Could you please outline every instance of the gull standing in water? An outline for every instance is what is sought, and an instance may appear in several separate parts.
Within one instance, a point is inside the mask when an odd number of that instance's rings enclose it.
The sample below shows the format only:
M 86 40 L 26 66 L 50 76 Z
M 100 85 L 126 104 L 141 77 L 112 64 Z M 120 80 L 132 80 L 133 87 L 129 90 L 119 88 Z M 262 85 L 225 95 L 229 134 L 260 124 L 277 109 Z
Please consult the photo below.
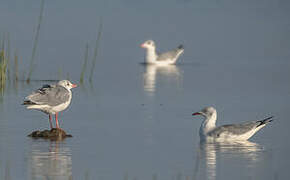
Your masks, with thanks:
M 72 95 L 71 89 L 77 87 L 77 85 L 76 84 L 72 84 L 70 81 L 66 80 L 61 80 L 56 84 L 50 85 L 46 84 L 41 88 L 35 91 L 30 95 L 26 97 L 24 103 L 23 101 L 23 105 L 25 105 L 27 109 L 35 109 L 43 112 L 49 115 L 49 121 L 51 130 L 53 128 L 51 115 L 55 115 L 56 127 L 56 128 L 60 128 L 57 117 L 58 117 L 58 112 L 65 110 L 69 105 L 71 101 Z
M 167 52 L 161 54 L 157 54 L 155 44 L 153 40 L 148 40 L 141 44 L 141 47 L 146 49 L 147 50 L 145 60 L 145 62 L 149 64 L 164 65 L 170 65 L 175 64 L 178 58 L 184 51 L 183 45 L 178 46 L 177 48 Z
M 199 112 L 194 113 L 191 115 L 200 115 L 204 117 L 205 118 L 201 125 L 199 133 L 200 135 L 201 140 L 211 140 L 232 141 L 240 141 L 247 140 L 251 137 L 258 131 L 262 128 L 267 124 L 272 121 L 273 116 L 267 118 L 262 120 L 245 122 L 240 124 L 233 124 L 216 127 L 217 112 L 215 108 L 211 107 L 207 107 L 205 108 Z

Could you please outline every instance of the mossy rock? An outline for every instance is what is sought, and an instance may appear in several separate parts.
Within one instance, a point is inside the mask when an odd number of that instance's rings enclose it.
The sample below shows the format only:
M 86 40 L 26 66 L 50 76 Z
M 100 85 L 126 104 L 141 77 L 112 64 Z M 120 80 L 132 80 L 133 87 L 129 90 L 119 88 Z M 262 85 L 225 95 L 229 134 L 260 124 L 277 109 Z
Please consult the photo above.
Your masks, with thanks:
M 40 138 L 54 140 L 61 140 L 68 137 L 72 137 L 72 135 L 68 134 L 63 130 L 62 129 L 52 128 L 51 130 L 47 130 L 39 131 L 40 130 L 34 131 L 30 134 L 27 136 L 34 138 Z

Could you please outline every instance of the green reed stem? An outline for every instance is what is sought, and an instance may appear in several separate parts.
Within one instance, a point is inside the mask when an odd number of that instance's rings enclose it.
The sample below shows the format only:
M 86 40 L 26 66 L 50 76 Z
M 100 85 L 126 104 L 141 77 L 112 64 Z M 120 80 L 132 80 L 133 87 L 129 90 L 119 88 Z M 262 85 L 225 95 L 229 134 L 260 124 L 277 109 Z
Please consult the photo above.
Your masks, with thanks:
M 7 79 L 10 80 L 10 36 L 8 32 L 7 34 L 7 51 L 6 55 L 7 54 L 6 59 L 7 63 L 6 61 L 7 67 Z
M 92 79 L 95 68 L 96 61 L 98 53 L 100 39 L 102 34 L 103 23 L 102 22 L 102 17 L 100 20 L 99 30 L 98 28 L 98 33 L 96 41 L 96 45 L 94 50 L 94 54 L 92 64 L 91 70 L 90 72 L 89 81 L 92 82 Z
M 88 59 L 89 49 L 89 45 L 90 44 L 86 43 L 85 51 L 84 62 L 83 64 L 81 73 L 80 78 L 80 83 L 83 84 L 84 78 L 85 73 Z
M 5 52 L 4 49 L 1 49 L 0 52 L 0 90 L 2 94 L 4 91 L 6 81 L 6 77 L 7 61 L 5 56 Z
M 40 15 L 39 16 L 37 29 L 35 37 L 34 42 L 32 53 L 32 55 L 30 63 L 30 67 L 27 79 L 27 83 L 29 83 L 31 78 L 32 73 L 34 69 L 34 64 L 36 51 L 38 43 L 39 36 L 41 24 L 43 18 L 44 4 L 44 0 L 42 0 L 41 3 Z
M 17 51 L 15 51 L 14 56 L 14 75 L 15 81 L 18 81 L 18 77 L 19 79 L 18 74 L 18 58 Z

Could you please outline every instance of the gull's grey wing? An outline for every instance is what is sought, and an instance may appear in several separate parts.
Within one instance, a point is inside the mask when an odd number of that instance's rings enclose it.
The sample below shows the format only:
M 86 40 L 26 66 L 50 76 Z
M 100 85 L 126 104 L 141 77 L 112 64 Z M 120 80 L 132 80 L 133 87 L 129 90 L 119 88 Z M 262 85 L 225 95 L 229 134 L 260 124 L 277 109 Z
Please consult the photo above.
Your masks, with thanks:
M 260 126 L 268 123 L 272 121 L 273 116 L 272 116 L 265 119 L 258 121 L 253 121 L 247 122 L 240 124 L 233 124 L 221 126 L 216 128 L 208 133 L 209 136 L 215 137 L 217 138 L 224 133 L 226 134 L 237 135 L 241 135 L 246 133 Z
M 183 46 L 181 44 L 179 47 L 173 50 L 160 54 L 158 54 L 157 61 L 162 61 L 175 60 L 184 50 Z
M 216 128 L 208 133 L 208 135 L 214 137 L 218 138 L 219 137 L 223 134 L 225 133 L 226 134 L 237 135 L 241 135 L 257 127 L 257 123 L 255 122 L 249 122 L 241 124 L 236 124 L 224 125 Z
M 61 86 L 57 85 L 44 85 L 43 87 L 34 92 L 30 95 L 26 97 L 27 100 L 23 103 L 26 104 L 36 104 L 41 105 L 43 104 L 51 106 L 55 106 L 63 103 L 69 100 L 70 96 L 70 95 L 69 91 L 65 88 Z

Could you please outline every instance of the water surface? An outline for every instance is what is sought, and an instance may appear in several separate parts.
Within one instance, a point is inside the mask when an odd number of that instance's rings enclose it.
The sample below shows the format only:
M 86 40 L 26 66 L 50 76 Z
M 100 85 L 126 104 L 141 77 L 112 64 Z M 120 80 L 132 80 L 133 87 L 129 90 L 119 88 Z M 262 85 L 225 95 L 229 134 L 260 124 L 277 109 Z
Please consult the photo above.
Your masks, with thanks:
M 198 179 L 287 179 L 288 175 L 290 145 L 289 141 L 288 118 L 290 83 L 289 85 L 290 67 L 290 32 L 289 13 L 290 4 L 286 1 L 218 1 L 198 1 L 182 0 L 160 1 L 135 1 L 131 0 L 113 1 L 45 1 L 44 17 L 36 57 L 36 67 L 30 84 L 20 81 L 16 83 L 8 82 L 0 103 L 0 179 L 95 179 L 102 180 L 125 179 L 179 180 Z M 94 77 L 92 84 L 86 80 L 84 84 L 73 90 L 73 99 L 70 107 L 59 116 L 61 127 L 74 137 L 60 142 L 54 142 L 26 137 L 32 130 L 49 128 L 47 115 L 39 112 L 26 110 L 21 104 L 25 96 L 43 84 L 51 82 L 37 80 L 62 79 L 68 78 L 78 84 L 85 51 L 85 44 L 89 42 L 89 63 L 91 63 L 99 23 L 102 16 L 103 29 Z M 4 1 L 0 7 L 0 33 L 10 33 L 11 49 L 17 49 L 20 59 L 20 72 L 27 72 L 30 59 L 40 5 L 39 1 L 31 0 L 24 2 L 17 0 Z M 274 121 L 254 136 L 251 141 L 240 144 L 200 144 L 198 132 L 201 122 L 201 117 L 191 117 L 191 113 L 210 105 L 216 107 L 218 114 L 217 125 L 254 120 L 259 120 L 271 115 L 275 117 Z M 148 38 L 156 40 L 157 50 L 164 51 L 184 44 L 185 52 L 176 66 L 165 67 L 147 66 L 142 65 L 145 51 L 138 46 Z

